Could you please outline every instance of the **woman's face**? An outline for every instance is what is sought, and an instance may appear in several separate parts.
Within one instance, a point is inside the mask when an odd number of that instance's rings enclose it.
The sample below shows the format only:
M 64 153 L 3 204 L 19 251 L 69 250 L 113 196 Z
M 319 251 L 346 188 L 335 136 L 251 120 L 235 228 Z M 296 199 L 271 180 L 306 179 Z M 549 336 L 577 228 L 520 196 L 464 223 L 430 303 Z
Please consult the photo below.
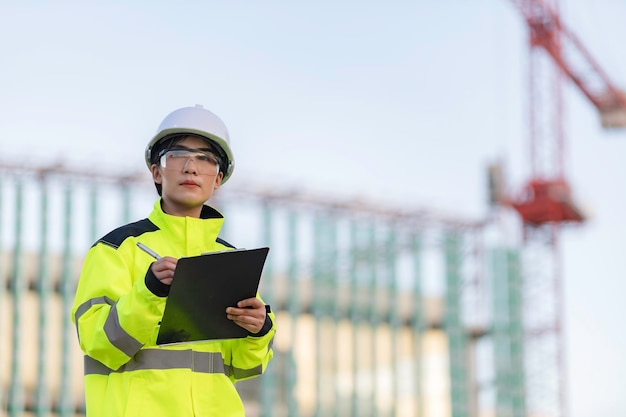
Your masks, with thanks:
M 223 173 L 219 172 L 219 167 L 205 140 L 196 136 L 189 136 L 178 142 L 163 154 L 157 164 L 153 164 L 151 168 L 154 182 L 162 186 L 163 209 L 169 214 L 176 215 L 191 215 L 197 217 L 203 204 L 210 199 L 214 191 L 220 186 Z

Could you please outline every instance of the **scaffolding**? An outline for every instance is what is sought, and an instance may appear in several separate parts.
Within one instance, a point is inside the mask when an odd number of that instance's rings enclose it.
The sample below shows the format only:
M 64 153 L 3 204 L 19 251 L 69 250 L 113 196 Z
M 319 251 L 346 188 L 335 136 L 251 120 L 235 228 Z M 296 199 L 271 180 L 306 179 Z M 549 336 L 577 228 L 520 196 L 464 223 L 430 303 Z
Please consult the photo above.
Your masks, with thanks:
M 302 192 L 269 190 L 256 184 L 245 189 L 228 186 L 218 191 L 210 203 L 226 216 L 222 237 L 239 247 L 271 246 L 259 292 L 276 313 L 278 330 L 274 343 L 275 357 L 262 377 L 237 384 L 250 417 L 284 416 L 289 417 L 351 416 L 355 417 L 524 416 L 524 380 L 519 255 L 517 248 L 505 247 L 489 237 L 489 223 L 440 216 L 427 210 L 389 207 L 379 202 L 330 200 Z M 7 336 L 0 343 L 0 416 L 66 416 L 85 415 L 82 382 L 82 358 L 69 314 L 84 252 L 101 236 L 121 224 L 147 217 L 157 196 L 147 175 L 97 175 L 57 167 L 29 168 L 0 164 L 0 332 Z

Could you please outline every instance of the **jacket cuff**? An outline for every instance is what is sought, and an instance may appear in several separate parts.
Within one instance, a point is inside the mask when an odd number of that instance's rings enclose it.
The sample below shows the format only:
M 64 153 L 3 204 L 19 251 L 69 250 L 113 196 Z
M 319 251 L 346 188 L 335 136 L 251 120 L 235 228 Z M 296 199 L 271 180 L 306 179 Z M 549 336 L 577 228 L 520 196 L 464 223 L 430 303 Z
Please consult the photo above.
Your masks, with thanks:
M 265 320 L 265 321 L 261 329 L 258 333 L 250 333 L 250 336 L 257 337 L 262 337 L 269 333 L 273 326 L 273 323 L 269 315 L 270 314 L 267 314 Z
M 148 289 L 155 295 L 159 297 L 165 297 L 169 295 L 170 287 L 169 285 L 164 284 L 156 278 L 152 271 L 150 267 L 149 267 L 147 272 L 145 276 L 145 284 Z

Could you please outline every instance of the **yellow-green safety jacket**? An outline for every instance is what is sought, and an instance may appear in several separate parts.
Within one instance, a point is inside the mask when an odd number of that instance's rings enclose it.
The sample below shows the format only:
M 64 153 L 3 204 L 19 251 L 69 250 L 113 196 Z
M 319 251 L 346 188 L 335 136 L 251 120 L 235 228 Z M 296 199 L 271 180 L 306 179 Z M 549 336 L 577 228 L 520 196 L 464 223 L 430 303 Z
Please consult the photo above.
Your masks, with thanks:
M 149 268 L 154 259 L 135 245 L 138 240 L 162 256 L 182 257 L 198 255 L 205 252 L 231 249 L 230 245 L 218 237 L 224 218 L 218 211 L 208 206 L 203 206 L 201 218 L 171 216 L 163 212 L 159 199 L 148 218 L 118 228 L 96 242 L 87 253 L 82 270 L 72 311 L 72 319 L 77 328 L 80 346 L 85 355 L 84 361 L 86 409 L 88 417 L 120 417 L 199 416 L 240 417 L 245 415 L 243 404 L 234 386 L 235 381 L 256 377 L 263 373 L 273 355 L 272 344 L 275 331 L 275 317 L 271 311 L 268 315 L 260 333 L 238 339 L 160 346 L 155 344 L 169 288 L 156 279 Z

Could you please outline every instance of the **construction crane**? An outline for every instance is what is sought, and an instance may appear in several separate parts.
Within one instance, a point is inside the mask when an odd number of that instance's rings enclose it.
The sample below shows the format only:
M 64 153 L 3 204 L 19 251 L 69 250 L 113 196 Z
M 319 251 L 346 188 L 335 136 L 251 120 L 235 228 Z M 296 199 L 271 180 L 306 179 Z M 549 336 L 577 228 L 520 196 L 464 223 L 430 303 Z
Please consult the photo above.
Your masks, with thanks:
M 496 189 L 492 201 L 499 205 L 512 208 L 518 213 L 523 225 L 523 253 L 522 257 L 524 342 L 524 409 L 521 414 L 529 416 L 564 417 L 568 415 L 566 396 L 566 373 L 562 318 L 563 313 L 561 264 L 559 242 L 560 229 L 567 224 L 582 224 L 585 219 L 584 213 L 575 204 L 564 166 L 564 144 L 562 82 L 567 78 L 582 92 L 598 111 L 603 128 L 626 128 L 626 94 L 617 88 L 572 31 L 565 26 L 560 17 L 558 0 L 511 0 L 524 19 L 528 28 L 529 40 L 529 132 L 531 176 L 518 194 L 510 195 L 501 189 L 502 179 L 497 177 L 498 169 L 490 171 L 490 180 Z

